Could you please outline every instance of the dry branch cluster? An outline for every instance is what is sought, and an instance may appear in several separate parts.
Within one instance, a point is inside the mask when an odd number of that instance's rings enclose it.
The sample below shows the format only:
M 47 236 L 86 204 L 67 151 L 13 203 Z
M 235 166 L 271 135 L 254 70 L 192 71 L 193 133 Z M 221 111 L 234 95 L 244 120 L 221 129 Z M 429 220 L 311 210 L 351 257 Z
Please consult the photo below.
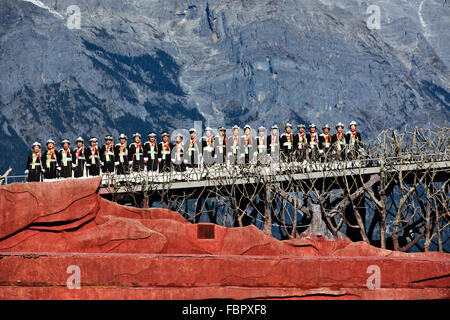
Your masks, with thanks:
M 448 251 L 450 214 L 449 209 L 449 169 L 450 157 L 449 142 L 450 128 L 426 129 L 413 128 L 400 131 L 386 130 L 380 133 L 376 140 L 364 146 L 365 154 L 351 161 L 330 160 L 323 162 L 306 161 L 285 163 L 273 162 L 254 164 L 204 166 L 199 169 L 183 172 L 154 173 L 136 172 L 124 176 L 104 175 L 104 186 L 112 200 L 142 207 L 152 206 L 167 207 L 181 213 L 192 223 L 211 222 L 230 227 L 253 224 L 280 239 L 294 238 L 307 234 L 335 238 L 344 234 L 355 241 L 361 240 L 383 248 L 404 251 L 414 248 L 421 251 L 437 250 Z

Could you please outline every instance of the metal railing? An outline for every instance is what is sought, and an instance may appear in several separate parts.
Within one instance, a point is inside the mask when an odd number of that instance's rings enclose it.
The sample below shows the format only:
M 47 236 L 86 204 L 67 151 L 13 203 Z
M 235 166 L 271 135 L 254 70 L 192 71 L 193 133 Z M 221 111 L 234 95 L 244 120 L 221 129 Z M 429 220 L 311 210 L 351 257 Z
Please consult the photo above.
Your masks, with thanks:
M 313 158 L 307 157 L 306 161 L 294 161 L 290 164 L 285 162 L 280 162 L 281 171 L 305 171 L 309 172 L 342 169 L 342 165 L 347 168 L 387 167 L 400 164 L 418 164 L 448 161 L 450 160 L 450 151 L 449 144 L 450 128 L 446 128 L 426 129 L 414 128 L 412 132 L 406 129 L 401 132 L 389 129 L 381 132 L 376 139 L 368 143 L 359 143 L 359 148 L 358 152 L 354 147 L 346 151 L 354 150 L 348 155 L 345 151 L 343 159 L 337 159 L 334 154 L 317 155 L 317 152 Z M 8 184 L 16 182 L 26 182 L 26 175 L 7 176 L 1 179 L 0 183 Z M 259 166 L 256 158 L 248 164 L 238 164 L 237 167 L 248 173 L 248 168 L 252 169 Z M 202 170 L 204 167 L 200 161 L 199 166 L 200 171 L 212 171 L 210 170 Z M 170 173 L 177 173 L 173 168 Z
M 450 161 L 448 154 L 442 153 L 435 154 L 417 155 L 410 155 L 407 157 L 403 154 L 396 157 L 374 158 L 364 158 L 347 161 L 338 161 L 322 162 L 308 161 L 300 162 L 296 161 L 288 162 L 278 162 L 279 167 L 274 170 L 270 170 L 273 174 L 280 174 L 288 172 L 311 172 L 335 170 L 346 168 L 346 169 L 367 168 L 400 164 L 410 164 L 443 161 Z M 186 181 L 195 180 L 202 180 L 214 173 L 214 169 L 218 170 L 222 173 L 222 166 L 231 170 L 234 174 L 245 171 L 247 175 L 254 171 L 265 167 L 263 164 L 249 163 L 248 164 L 214 166 L 210 168 L 205 167 L 200 164 L 199 168 L 193 172 L 178 172 L 172 168 L 170 172 L 161 173 L 159 172 L 151 172 L 153 177 L 158 176 L 162 177 L 179 176 L 185 177 L 174 180 L 182 180 Z M 119 175 L 114 173 L 110 174 L 102 174 L 106 180 L 127 180 L 124 176 L 135 176 L 136 174 L 145 175 L 145 170 L 138 172 L 131 172 L 125 175 Z M 27 175 L 15 175 L 13 176 L 7 175 L 2 182 L 4 184 L 18 183 L 27 181 Z M 111 184 L 104 181 L 102 184 Z M 270 167 L 274 168 L 274 162 Z M 196 176 L 193 180 L 192 176 Z M 229 169 L 234 167 L 234 170 Z
M 8 184 L 20 182 L 26 182 L 27 176 L 25 175 L 18 175 L 12 176 L 8 175 L 4 177 L 4 184 Z

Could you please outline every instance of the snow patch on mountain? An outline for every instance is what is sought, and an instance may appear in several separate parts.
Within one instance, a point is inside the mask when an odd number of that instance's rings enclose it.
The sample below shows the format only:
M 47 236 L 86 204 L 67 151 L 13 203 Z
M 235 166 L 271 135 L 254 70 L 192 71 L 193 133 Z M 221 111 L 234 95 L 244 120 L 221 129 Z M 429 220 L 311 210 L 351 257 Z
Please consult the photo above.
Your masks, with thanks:
M 23 0 L 21 1 L 28 2 L 34 4 L 34 5 L 46 10 L 51 13 L 55 16 L 61 19 L 64 19 L 64 17 L 58 12 L 54 10 L 53 10 L 40 1 L 38 0 Z
M 427 25 L 423 18 L 422 13 L 423 4 L 424 4 L 426 0 L 422 0 L 419 6 L 419 8 L 418 13 L 420 22 L 424 31 L 424 34 L 427 39 L 428 36 L 427 29 Z

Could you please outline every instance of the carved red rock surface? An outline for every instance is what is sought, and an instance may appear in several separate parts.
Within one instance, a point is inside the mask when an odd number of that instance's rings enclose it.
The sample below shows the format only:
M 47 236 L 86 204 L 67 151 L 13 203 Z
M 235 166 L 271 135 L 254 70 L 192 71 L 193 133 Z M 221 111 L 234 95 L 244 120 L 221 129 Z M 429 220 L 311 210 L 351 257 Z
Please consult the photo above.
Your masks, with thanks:
M 392 299 L 415 299 L 450 298 L 450 259 L 448 254 L 436 253 L 400 253 L 373 247 L 363 242 L 352 242 L 347 238 L 331 241 L 321 238 L 308 237 L 281 242 L 252 226 L 241 228 L 227 228 L 211 224 L 189 224 L 180 214 L 164 209 L 141 209 L 122 206 L 104 199 L 97 194 L 100 178 L 91 178 L 43 183 L 14 184 L 0 187 L 0 299 L 128 299 L 277 298 Z M 69 265 L 78 265 L 82 271 L 82 290 L 71 290 L 64 288 L 68 276 L 66 270 Z M 381 273 L 381 289 L 371 290 L 367 289 L 367 267 L 377 265 Z

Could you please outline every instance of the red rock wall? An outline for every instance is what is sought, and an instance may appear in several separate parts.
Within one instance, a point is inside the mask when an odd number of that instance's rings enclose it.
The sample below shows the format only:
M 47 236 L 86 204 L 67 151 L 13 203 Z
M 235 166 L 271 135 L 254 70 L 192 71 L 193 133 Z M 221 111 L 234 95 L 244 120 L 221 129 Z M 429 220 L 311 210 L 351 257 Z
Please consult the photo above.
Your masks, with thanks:
M 122 206 L 101 198 L 97 193 L 100 180 L 93 178 L 42 183 L 14 184 L 0 187 L 0 299 L 18 298 L 49 299 L 114 299 L 135 298 L 158 299 L 251 298 L 291 298 L 408 299 L 449 298 L 450 276 L 450 259 L 448 254 L 434 253 L 419 253 L 409 254 L 379 249 L 362 242 L 351 243 L 347 238 L 331 242 L 321 238 L 305 238 L 286 241 L 280 241 L 265 235 L 255 227 L 229 228 L 208 224 L 189 224 L 180 214 L 164 209 L 141 209 Z M 68 275 L 66 270 L 69 265 L 78 265 L 81 271 L 82 290 L 69 290 L 65 286 Z M 367 268 L 371 265 L 379 266 L 381 274 L 381 289 L 371 290 L 367 289 Z

